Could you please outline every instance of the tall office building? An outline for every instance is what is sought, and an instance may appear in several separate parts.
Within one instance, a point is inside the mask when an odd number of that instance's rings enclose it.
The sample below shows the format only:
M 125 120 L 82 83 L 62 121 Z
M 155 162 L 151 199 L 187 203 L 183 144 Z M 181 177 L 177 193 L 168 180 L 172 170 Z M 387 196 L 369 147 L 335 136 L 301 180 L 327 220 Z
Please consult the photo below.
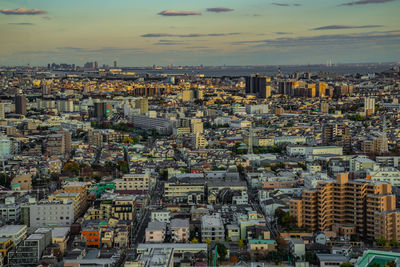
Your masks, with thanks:
M 59 112 L 74 112 L 74 103 L 72 99 L 67 99 L 69 100 L 62 100 L 57 103 L 57 108 Z
M 329 103 L 325 101 L 322 101 L 320 105 L 320 109 L 321 113 L 328 114 L 329 112 Z
M 144 115 L 145 114 L 148 112 L 148 99 L 146 98 L 137 98 L 139 99 L 135 99 L 135 107 L 136 109 L 140 109 L 140 114 Z
M 98 119 L 98 120 L 106 118 L 111 114 L 112 110 L 112 105 L 105 102 L 98 102 L 94 103 L 94 117 Z
M 196 89 L 194 92 L 194 98 L 199 100 L 203 100 L 204 93 L 202 89 Z
M 396 222 L 388 224 L 388 220 L 392 221 L 400 216 L 400 211 L 396 211 L 396 198 L 392 191 L 392 185 L 388 183 L 375 183 L 369 180 L 349 180 L 347 173 L 338 175 L 336 180 L 329 180 L 319 182 L 316 189 L 304 190 L 301 199 L 294 199 L 290 200 L 290 215 L 296 217 L 298 227 L 304 227 L 314 232 L 319 230 L 324 231 L 334 231 L 341 235 L 345 235 L 358 234 L 364 238 L 377 239 L 384 236 L 387 240 L 400 239 L 400 225 Z
M 185 102 L 193 101 L 194 95 L 194 94 L 193 90 L 186 90 L 182 91 L 182 101 Z
M 204 132 L 203 128 L 203 124 L 201 120 L 202 119 L 193 118 L 195 119 L 191 119 L 191 126 L 190 124 L 191 131 L 192 133 L 197 134 L 197 133 L 202 134 Z
M 117 61 L 114 61 L 114 68 L 117 68 Z
M 326 95 L 326 89 L 328 88 L 328 84 L 327 83 L 319 82 L 317 85 L 317 91 L 318 97 L 325 97 Z
M 270 79 L 269 77 L 263 76 L 256 74 L 258 75 L 252 75 L 245 78 L 246 80 L 246 94 L 251 94 L 255 95 L 260 98 L 267 98 L 271 96 L 271 86 L 267 83 L 271 80 Z
M 5 118 L 5 105 L 4 103 L 0 103 L 0 120 L 4 120 Z
M 208 144 L 207 140 L 205 139 L 204 135 L 203 135 L 199 133 L 195 133 L 192 138 L 192 144 L 195 149 L 201 149 L 205 148 Z
M 43 85 L 42 86 L 42 95 L 50 95 L 51 91 L 50 85 L 46 84 L 45 84 Z
M 364 100 L 364 112 L 366 116 L 371 115 L 375 113 L 375 99 L 370 97 L 365 97 Z
M 24 95 L 16 95 L 15 100 L 15 110 L 16 114 L 25 115 L 27 114 L 26 101 L 26 96 Z

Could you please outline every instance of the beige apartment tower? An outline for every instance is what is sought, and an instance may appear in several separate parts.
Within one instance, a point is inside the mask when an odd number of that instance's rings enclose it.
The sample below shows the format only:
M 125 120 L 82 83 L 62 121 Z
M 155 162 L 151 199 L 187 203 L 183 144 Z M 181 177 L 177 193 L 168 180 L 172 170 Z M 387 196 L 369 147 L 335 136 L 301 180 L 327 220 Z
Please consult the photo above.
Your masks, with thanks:
M 325 231 L 333 231 L 345 227 L 365 238 L 376 239 L 380 237 L 391 237 L 387 240 L 395 239 L 400 240 L 399 226 L 395 222 L 400 217 L 400 212 L 396 210 L 395 200 L 395 196 L 392 192 L 392 188 L 391 184 L 385 183 L 374 183 L 368 180 L 349 180 L 347 173 L 338 175 L 336 181 L 325 181 L 319 182 L 316 189 L 304 191 L 301 199 L 292 199 L 290 202 L 290 214 L 296 218 L 298 226 L 307 228 L 312 231 L 322 230 Z

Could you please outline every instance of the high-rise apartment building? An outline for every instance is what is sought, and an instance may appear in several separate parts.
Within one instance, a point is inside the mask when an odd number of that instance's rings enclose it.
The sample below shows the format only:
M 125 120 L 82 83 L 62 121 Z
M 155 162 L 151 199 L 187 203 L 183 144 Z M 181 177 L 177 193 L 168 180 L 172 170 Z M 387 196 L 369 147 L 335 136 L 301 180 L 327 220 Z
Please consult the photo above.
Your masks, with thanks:
M 327 83 L 319 82 L 317 85 L 317 91 L 316 89 L 318 97 L 325 97 L 326 95 L 326 89 L 328 88 L 328 84 Z
M 51 156 L 56 155 L 64 155 L 65 153 L 65 138 L 63 134 L 52 134 L 47 137 L 46 144 L 46 153 Z
M 331 145 L 342 146 L 343 150 L 346 154 L 352 150 L 351 143 L 352 138 L 351 140 L 350 128 L 348 125 L 344 124 L 338 124 L 335 123 L 331 124 L 324 124 L 322 130 L 322 143 L 325 145 Z
M 182 101 L 185 102 L 192 101 L 194 97 L 194 92 L 191 90 L 186 90 L 182 91 Z
M 196 89 L 194 92 L 194 98 L 199 100 L 203 100 L 204 96 L 204 91 L 201 89 Z
M 103 140 L 103 136 L 100 130 L 94 130 L 90 129 L 88 132 L 88 139 L 89 145 L 94 146 L 102 146 Z
M 246 77 L 246 91 L 245 89 L 246 94 L 251 94 L 255 95 L 260 98 L 267 98 L 271 96 L 271 86 L 267 83 L 270 81 L 270 77 L 263 76 L 256 74 L 258 75 L 253 75 Z
M 365 97 L 364 100 L 364 112 L 366 116 L 371 115 L 375 113 L 375 99 L 370 97 Z
M 322 101 L 320 105 L 320 109 L 321 113 L 328 114 L 329 112 L 329 103 L 325 101 Z
M 191 123 L 190 128 L 191 128 L 191 132 L 195 134 L 197 133 L 202 134 L 204 132 L 203 128 L 203 124 L 201 120 L 202 119 L 193 118 L 195 119 L 191 119 Z
M 99 120 L 106 118 L 111 114 L 112 110 L 112 105 L 105 102 L 97 102 L 95 103 L 94 104 L 94 117 Z
M 393 237 L 398 240 L 400 237 L 399 224 L 393 223 L 396 218 L 400 215 L 400 211 L 396 211 L 395 196 L 392 192 L 392 188 L 391 184 L 385 183 L 377 183 L 367 180 L 349 180 L 347 173 L 338 175 L 336 180 L 323 181 L 319 182 L 316 189 L 310 190 L 304 190 L 301 199 L 292 199 L 290 202 L 290 215 L 296 218 L 298 226 L 307 228 L 312 231 L 322 230 L 323 231 L 335 231 L 342 234 L 342 228 L 347 230 L 343 233 L 358 234 L 365 238 L 376 239 L 380 237 Z
M 16 95 L 15 100 L 15 110 L 16 114 L 25 115 L 27 114 L 26 101 L 26 96 L 24 95 Z
M 196 149 L 201 149 L 205 148 L 208 144 L 207 140 L 205 138 L 202 134 L 198 133 L 195 133 L 193 136 L 192 140 L 193 146 Z
M 140 109 L 140 114 L 143 115 L 147 113 L 148 111 L 148 99 L 146 98 L 139 98 L 135 100 L 135 107 L 136 109 Z
M 50 95 L 51 93 L 51 88 L 49 84 L 45 84 L 43 85 L 42 86 L 42 95 Z
M 59 112 L 74 112 L 74 103 L 72 99 L 67 99 L 69 100 L 62 100 L 57 103 L 57 108 Z
M 365 140 L 361 143 L 361 149 L 363 152 L 364 153 L 378 153 L 383 154 L 388 152 L 388 141 L 387 136 L 383 133 L 380 134 L 380 135 L 371 139 Z

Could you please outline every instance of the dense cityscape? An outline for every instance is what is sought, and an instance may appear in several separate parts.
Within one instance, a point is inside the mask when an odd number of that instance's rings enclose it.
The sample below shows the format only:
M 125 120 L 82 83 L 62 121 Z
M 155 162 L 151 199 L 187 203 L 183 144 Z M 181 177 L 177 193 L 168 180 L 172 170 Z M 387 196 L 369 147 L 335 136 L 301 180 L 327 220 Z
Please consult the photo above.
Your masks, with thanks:
M 366 68 L 359 72 L 356 66 L 346 66 L 347 74 L 334 70 L 330 61 L 320 66 L 297 66 L 305 71 L 287 72 L 275 67 L 265 76 L 266 68 L 258 67 L 260 75 L 245 67 L 246 75 L 211 75 L 217 68 L 198 67 L 152 66 L 138 70 L 120 67 L 116 61 L 109 65 L 90 62 L 82 65 L 51 63 L 46 66 L 0 66 L 0 160 L 0 254 L 2 266 L 117 266 L 134 267 L 157 266 L 299 266 L 361 266 L 400 266 L 400 64 L 388 63 L 379 73 Z

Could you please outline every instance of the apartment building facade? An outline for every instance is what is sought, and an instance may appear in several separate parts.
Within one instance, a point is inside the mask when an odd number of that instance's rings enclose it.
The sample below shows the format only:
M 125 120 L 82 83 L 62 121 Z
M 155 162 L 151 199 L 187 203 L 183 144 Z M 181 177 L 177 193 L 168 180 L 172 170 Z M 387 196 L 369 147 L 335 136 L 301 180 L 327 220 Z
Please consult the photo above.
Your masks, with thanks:
M 396 211 L 395 196 L 392 192 L 392 186 L 388 183 L 379 183 L 368 180 L 356 180 L 350 181 L 347 174 L 339 174 L 336 181 L 331 180 L 319 182 L 316 189 L 310 190 L 304 190 L 301 199 L 292 199 L 290 202 L 290 215 L 296 217 L 298 227 L 304 227 L 312 231 L 322 230 L 323 231 L 330 231 L 344 227 L 342 226 L 351 227 L 354 233 L 360 234 L 363 238 L 376 239 L 380 237 L 393 237 L 400 238 L 396 223 L 400 211 Z

